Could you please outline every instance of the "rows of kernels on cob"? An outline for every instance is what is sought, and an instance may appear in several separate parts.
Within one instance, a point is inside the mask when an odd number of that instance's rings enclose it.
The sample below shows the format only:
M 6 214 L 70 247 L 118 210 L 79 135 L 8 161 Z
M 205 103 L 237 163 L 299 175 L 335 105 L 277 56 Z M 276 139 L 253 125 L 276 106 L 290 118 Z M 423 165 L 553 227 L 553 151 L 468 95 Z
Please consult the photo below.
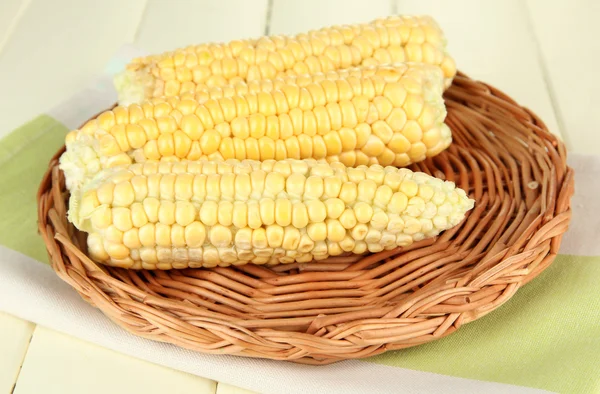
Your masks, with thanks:
M 159 269 L 226 266 L 250 263 L 271 264 L 313 261 L 350 252 L 359 254 L 410 245 L 414 241 L 434 236 L 460 222 L 474 202 L 452 183 L 406 169 L 375 165 L 350 168 L 338 163 L 328 163 L 324 161 L 287 159 L 258 162 L 250 160 L 158 162 L 152 161 L 102 171 L 86 186 L 72 193 L 69 218 L 78 228 L 89 233 L 88 247 L 91 258 L 106 264 L 128 268 Z
M 138 269 L 154 269 L 304 262 L 350 253 L 379 252 L 433 236 L 459 223 L 474 203 L 455 184 L 400 168 L 440 153 L 451 144 L 451 131 L 444 123 L 446 112 L 442 96 L 457 71 L 446 51 L 443 33 L 430 17 L 388 17 L 367 24 L 327 28 L 292 37 L 264 37 L 260 39 L 195 46 L 160 55 L 135 59 L 116 80 L 121 104 L 68 134 L 60 165 L 71 193 L 69 219 L 78 229 L 88 232 L 88 249 L 93 260 L 110 265 Z
M 101 169 L 149 160 L 248 159 L 256 160 L 322 158 L 332 162 L 339 161 L 348 166 L 375 164 L 403 167 L 439 153 L 451 144 L 451 132 L 444 122 L 446 112 L 443 100 L 443 75 L 438 67 L 417 63 L 407 63 L 388 66 L 375 66 L 336 72 L 215 88 L 198 91 L 196 97 L 178 98 L 156 98 L 142 104 L 116 108 L 100 115 L 66 137 L 67 151 L 61 158 L 61 167 L 64 171 L 69 189 L 79 186 Z
M 427 16 L 392 16 L 364 24 L 329 27 L 290 37 L 282 36 L 273 36 L 250 40 L 237 40 L 224 44 L 215 43 L 192 46 L 161 54 L 134 59 L 116 80 L 116 86 L 119 93 L 119 102 L 124 105 L 139 103 L 151 97 L 171 97 L 194 92 L 204 88 L 258 80 L 279 78 L 285 76 L 321 73 L 358 66 L 365 66 L 403 62 L 420 62 L 439 66 L 445 76 L 445 85 L 449 86 L 456 72 L 454 61 L 446 52 L 446 40 L 442 31 L 434 20 Z

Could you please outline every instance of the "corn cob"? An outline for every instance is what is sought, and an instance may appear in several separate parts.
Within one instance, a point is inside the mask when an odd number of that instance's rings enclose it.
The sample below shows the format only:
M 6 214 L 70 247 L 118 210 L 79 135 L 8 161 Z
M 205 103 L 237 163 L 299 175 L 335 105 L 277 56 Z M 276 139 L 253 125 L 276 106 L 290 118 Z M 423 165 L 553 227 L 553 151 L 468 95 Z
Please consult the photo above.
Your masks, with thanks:
M 257 94 L 261 92 L 271 93 L 275 91 L 284 91 L 290 85 L 305 88 L 316 83 L 320 83 L 326 80 L 336 81 L 341 80 L 346 80 L 353 86 L 359 83 L 361 79 L 376 77 L 397 81 L 396 73 L 407 78 L 412 78 L 421 83 L 428 83 L 427 89 L 431 89 L 441 95 L 444 91 L 440 82 L 442 77 L 440 71 L 433 66 L 414 63 L 408 63 L 398 63 L 382 65 L 356 67 L 320 73 L 301 75 L 286 76 L 279 78 L 248 81 L 242 81 L 232 84 L 209 87 L 198 87 L 194 93 L 188 92 L 181 94 L 178 98 L 182 100 L 192 99 L 201 104 L 211 99 L 216 100 L 223 98 L 231 98 L 235 96 L 250 94 Z M 169 102 L 171 98 L 167 97 L 157 97 L 149 100 L 153 104 Z M 357 89 L 356 93 L 362 93 Z
M 225 44 L 206 44 L 184 48 L 163 54 L 134 59 L 114 81 L 119 94 L 119 102 L 123 105 L 142 102 L 151 97 L 180 96 L 186 93 L 195 93 L 198 89 L 263 79 L 272 79 L 286 76 L 319 73 L 361 65 L 365 66 L 401 62 L 421 62 L 441 67 L 444 73 L 446 88 L 456 73 L 455 61 L 445 52 L 446 41 L 443 33 L 435 21 L 429 16 L 392 16 L 364 24 L 328 27 L 292 37 L 278 36 L 264 37 L 253 40 L 238 40 Z
M 83 188 L 72 193 L 70 202 L 69 219 L 79 229 L 88 232 L 89 255 L 98 262 L 126 268 L 160 269 L 222 266 L 246 264 L 275 264 L 319 260 L 349 252 L 358 254 L 387 250 L 433 236 L 459 223 L 475 202 L 452 183 L 408 170 L 376 165 L 349 168 L 340 163 L 328 163 L 324 160 L 288 160 L 259 162 L 250 160 L 163 162 L 150 161 L 102 171 Z
M 392 67 L 382 66 L 360 71 L 341 72 L 340 79 L 329 80 L 322 76 L 305 77 L 313 81 L 301 88 L 296 84 L 267 83 L 258 85 L 258 92 L 207 100 L 202 104 L 190 99 L 156 99 L 139 106 L 117 107 L 100 115 L 79 129 L 70 133 L 66 137 L 67 151 L 61 158 L 61 168 L 65 172 L 68 188 L 78 187 L 102 169 L 148 160 L 249 159 L 253 160 L 323 158 L 330 162 L 339 161 L 348 166 L 376 164 L 403 167 L 439 153 L 451 144 L 451 132 L 444 122 L 446 112 L 442 97 L 443 79 L 438 67 L 410 62 Z M 268 91 L 271 85 L 278 85 L 278 90 Z

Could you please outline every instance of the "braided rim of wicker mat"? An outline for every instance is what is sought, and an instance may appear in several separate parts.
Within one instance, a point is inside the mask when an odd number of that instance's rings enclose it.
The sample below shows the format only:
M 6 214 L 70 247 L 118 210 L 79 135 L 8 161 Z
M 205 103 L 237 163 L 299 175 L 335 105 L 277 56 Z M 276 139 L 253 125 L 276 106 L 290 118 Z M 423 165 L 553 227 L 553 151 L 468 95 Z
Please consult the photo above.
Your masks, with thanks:
M 460 225 L 441 234 L 437 239 L 420 241 L 411 246 L 364 256 L 338 257 L 319 262 L 283 265 L 272 267 L 249 265 L 237 267 L 159 271 L 137 271 L 101 266 L 86 257 L 85 234 L 79 232 L 65 219 L 68 196 L 57 160 L 63 149 L 52 159 L 38 191 L 39 230 L 45 241 L 54 270 L 86 300 L 128 331 L 144 337 L 207 353 L 238 355 L 325 365 L 343 359 L 368 357 L 390 350 L 418 345 L 450 334 L 466 323 L 481 317 L 507 301 L 519 288 L 543 271 L 554 259 L 571 217 L 570 201 L 573 191 L 573 170 L 566 165 L 565 146 L 553 136 L 537 116 L 494 88 L 459 74 L 445 96 L 448 112 L 447 123 L 453 131 L 454 144 L 445 152 L 410 168 L 453 181 L 476 199 L 475 207 Z

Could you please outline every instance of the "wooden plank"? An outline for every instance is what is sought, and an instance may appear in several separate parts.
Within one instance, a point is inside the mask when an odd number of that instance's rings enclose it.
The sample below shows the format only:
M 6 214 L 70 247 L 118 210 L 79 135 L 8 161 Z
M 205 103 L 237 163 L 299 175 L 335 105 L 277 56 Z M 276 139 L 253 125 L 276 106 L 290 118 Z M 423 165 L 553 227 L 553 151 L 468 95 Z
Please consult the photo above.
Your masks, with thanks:
M 64 0 L 47 1 L 43 0 L 32 0 L 22 16 L 6 44 L 0 57 L 0 86 L 3 93 L 0 97 L 0 106 L 2 113 L 0 120 L 0 131 L 12 130 L 31 118 L 50 108 L 78 91 L 102 70 L 107 61 L 122 43 L 133 39 L 137 26 L 131 21 L 137 21 L 146 0 L 133 0 L 125 2 L 118 0 L 108 0 L 100 2 L 89 0 L 76 1 Z
M 559 119 L 569 148 L 578 153 L 591 154 L 598 154 L 600 146 L 600 134 L 597 129 L 600 125 L 600 78 L 598 74 L 598 65 L 600 61 L 600 26 L 597 20 L 600 15 L 600 3 L 595 0 L 570 1 L 566 0 L 545 1 L 541 0 L 528 0 L 531 19 L 545 65 L 546 77 L 549 84 Z
M 217 394 L 259 394 L 255 392 L 227 384 L 226 383 L 218 382 L 216 393 Z
M 36 325 L 7 314 L 0 312 L 0 393 L 6 393 L 10 392 L 18 376 L 21 365 L 26 354 L 31 336 Z
M 558 125 L 544 79 L 536 43 L 529 22 L 525 4 L 519 0 L 492 1 L 464 0 L 445 1 L 441 0 L 422 1 L 416 0 L 398 0 L 398 12 L 402 14 L 429 14 L 437 20 L 447 35 L 449 51 L 456 61 L 459 69 L 472 77 L 489 83 L 502 90 L 522 105 L 528 107 L 541 117 L 553 133 L 560 134 Z
M 267 12 L 268 0 L 222 0 L 217 2 L 209 0 L 171 2 L 156 0 L 149 0 L 134 43 L 150 53 L 158 53 L 187 45 L 205 42 L 225 42 L 235 39 L 254 37 L 260 36 L 264 34 Z
M 136 393 L 153 394 L 180 393 L 213 394 L 216 389 L 216 382 L 193 375 L 160 366 L 112 351 L 74 338 L 43 327 L 37 326 L 14 391 L 17 394 L 35 394 L 42 393 L 49 394 L 78 393 L 95 394 L 118 393 Z
M 273 0 L 269 29 L 269 34 L 295 34 L 332 25 L 346 24 L 368 22 L 378 17 L 384 16 L 392 12 L 392 1 L 388 0 L 305 0 L 301 1 Z
M 0 55 L 4 46 L 25 9 L 29 2 L 26 0 L 3 0 L 0 4 Z

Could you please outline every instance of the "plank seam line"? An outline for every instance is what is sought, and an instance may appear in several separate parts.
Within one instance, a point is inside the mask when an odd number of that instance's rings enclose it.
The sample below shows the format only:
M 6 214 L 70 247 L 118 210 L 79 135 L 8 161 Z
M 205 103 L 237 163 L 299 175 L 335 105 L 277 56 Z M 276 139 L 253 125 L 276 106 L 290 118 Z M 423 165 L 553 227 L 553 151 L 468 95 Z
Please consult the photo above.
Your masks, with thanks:
M 221 386 L 221 382 L 219 381 L 215 381 L 216 383 L 215 387 L 215 391 L 214 394 L 220 394 L 219 391 L 220 391 L 219 388 L 220 384 Z
M 556 92 L 549 73 L 546 57 L 544 55 L 540 40 L 536 31 L 531 11 L 529 6 L 529 2 L 525 2 L 524 5 L 526 15 L 528 22 L 528 28 L 535 45 L 535 53 L 541 72 L 543 81 L 549 97 L 551 106 L 558 124 L 559 132 L 568 150 L 572 149 L 572 145 L 566 129 L 564 120 L 560 110 L 560 106 L 556 97 Z
M 148 0 L 145 0 L 144 3 L 143 7 L 140 13 L 140 15 L 137 21 L 136 27 L 132 38 L 132 43 L 136 43 L 139 37 L 140 29 L 142 22 L 144 19 L 148 11 Z
M 268 36 L 270 32 L 270 27 L 274 0 L 268 0 L 267 3 L 266 17 L 265 21 L 264 36 Z
M 390 5 L 390 11 L 392 15 L 397 15 L 399 12 L 399 8 L 398 1 L 396 0 L 391 0 Z
M 16 14 L 12 20 L 9 24 L 4 40 L 0 40 L 0 58 L 2 58 L 3 49 L 6 45 L 16 29 L 17 26 L 25 13 L 31 2 L 31 0 L 24 0 L 21 4 Z
M 26 358 L 34 334 L 37 329 L 38 325 L 35 325 L 27 342 L 27 345 L 24 352 L 16 375 L 14 379 L 14 382 L 11 389 L 10 394 L 13 394 L 17 386 L 21 371 Z

